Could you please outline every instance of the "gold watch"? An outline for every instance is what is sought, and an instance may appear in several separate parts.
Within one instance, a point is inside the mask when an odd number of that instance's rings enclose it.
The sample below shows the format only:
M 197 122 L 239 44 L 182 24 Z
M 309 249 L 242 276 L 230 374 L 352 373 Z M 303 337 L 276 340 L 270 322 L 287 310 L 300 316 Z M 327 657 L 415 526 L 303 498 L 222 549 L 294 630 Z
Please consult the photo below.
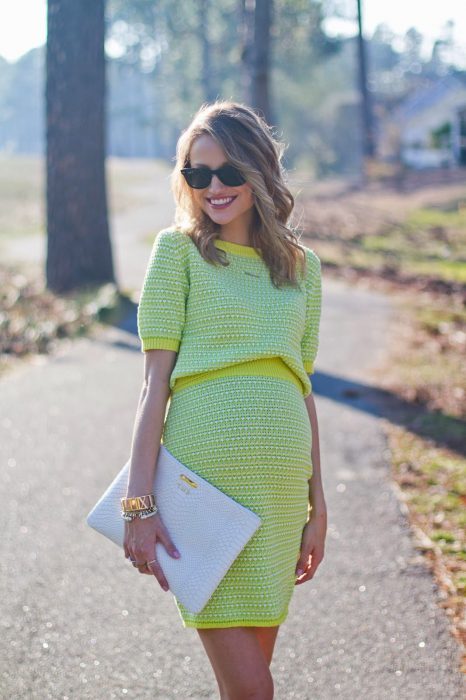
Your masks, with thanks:
M 134 497 L 127 497 L 121 498 L 121 505 L 123 512 L 132 512 L 144 510 L 155 507 L 155 497 L 152 493 L 147 495 Z

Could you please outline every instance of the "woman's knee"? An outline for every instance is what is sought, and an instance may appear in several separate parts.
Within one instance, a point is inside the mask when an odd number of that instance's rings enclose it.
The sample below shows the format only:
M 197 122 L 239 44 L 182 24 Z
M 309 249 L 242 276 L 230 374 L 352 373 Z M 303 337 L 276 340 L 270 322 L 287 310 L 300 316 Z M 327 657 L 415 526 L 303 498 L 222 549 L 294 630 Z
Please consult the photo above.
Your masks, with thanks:
M 238 677 L 233 687 L 226 686 L 228 700 L 272 700 L 274 695 L 274 688 L 273 679 L 270 671 L 256 675 L 254 678 L 242 678 Z

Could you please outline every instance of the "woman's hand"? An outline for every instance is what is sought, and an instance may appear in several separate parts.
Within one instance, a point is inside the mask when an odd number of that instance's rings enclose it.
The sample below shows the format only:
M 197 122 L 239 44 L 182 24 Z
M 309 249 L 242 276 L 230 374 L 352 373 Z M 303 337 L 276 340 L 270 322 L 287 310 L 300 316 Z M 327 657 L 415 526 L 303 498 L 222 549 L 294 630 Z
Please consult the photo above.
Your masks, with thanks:
M 325 508 L 320 508 L 318 513 L 316 512 L 306 524 L 303 529 L 301 545 L 301 553 L 296 566 L 296 574 L 297 578 L 295 585 L 301 584 L 313 577 L 324 556 L 325 539 L 327 528 L 327 513 Z
M 177 558 L 181 556 L 177 550 L 159 514 L 143 519 L 137 517 L 131 521 L 125 521 L 125 530 L 124 547 L 125 557 L 138 563 L 132 565 L 143 574 L 154 575 L 164 590 L 168 590 L 169 586 L 162 569 L 156 558 L 156 544 L 158 540 L 162 542 L 170 556 Z

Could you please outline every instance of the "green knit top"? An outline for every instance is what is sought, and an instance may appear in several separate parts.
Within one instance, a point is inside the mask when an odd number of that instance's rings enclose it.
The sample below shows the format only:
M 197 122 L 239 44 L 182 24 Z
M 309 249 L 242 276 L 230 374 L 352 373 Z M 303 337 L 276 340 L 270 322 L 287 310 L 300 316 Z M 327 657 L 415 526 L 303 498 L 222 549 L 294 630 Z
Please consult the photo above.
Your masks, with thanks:
M 154 349 L 176 350 L 178 354 L 170 379 L 171 392 L 183 382 L 209 377 L 214 373 L 238 373 L 258 361 L 262 373 L 280 376 L 277 362 L 298 381 L 305 397 L 312 391 L 311 377 L 317 352 L 321 311 L 321 261 L 314 251 L 302 245 L 306 254 L 306 276 L 299 279 L 299 286 L 285 285 L 278 289 L 273 285 L 268 268 L 259 251 L 252 247 L 215 239 L 215 245 L 223 251 L 230 265 L 224 266 L 207 262 L 187 234 L 172 228 L 159 231 L 154 241 L 143 284 L 137 315 L 138 332 L 143 352 Z

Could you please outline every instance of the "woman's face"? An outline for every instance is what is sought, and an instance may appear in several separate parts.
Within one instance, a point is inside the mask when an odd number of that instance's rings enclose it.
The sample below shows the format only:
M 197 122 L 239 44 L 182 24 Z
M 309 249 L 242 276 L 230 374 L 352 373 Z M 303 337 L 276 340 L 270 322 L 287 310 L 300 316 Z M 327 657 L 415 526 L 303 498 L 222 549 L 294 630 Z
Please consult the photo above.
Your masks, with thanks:
M 210 185 L 204 189 L 191 189 L 192 195 L 199 206 L 214 222 L 222 226 L 242 217 L 247 228 L 250 219 L 254 202 L 252 189 L 248 182 L 238 186 L 230 186 L 223 184 L 217 175 L 213 175 Z M 190 167 L 206 166 L 212 169 L 216 169 L 228 162 L 223 150 L 209 134 L 203 134 L 192 143 L 190 154 Z M 223 202 L 218 200 L 228 200 Z

